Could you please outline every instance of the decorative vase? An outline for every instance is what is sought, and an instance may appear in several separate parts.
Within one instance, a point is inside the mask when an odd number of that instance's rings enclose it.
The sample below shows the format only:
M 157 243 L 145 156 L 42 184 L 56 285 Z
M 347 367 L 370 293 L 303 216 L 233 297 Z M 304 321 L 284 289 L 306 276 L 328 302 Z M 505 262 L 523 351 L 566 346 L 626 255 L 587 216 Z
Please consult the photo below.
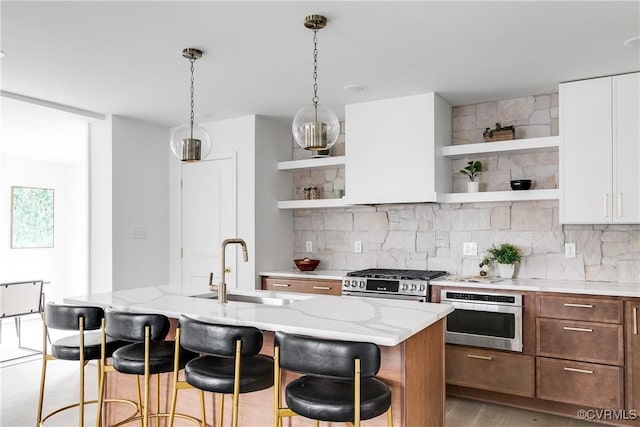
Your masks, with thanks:
M 515 264 L 502 264 L 498 263 L 498 272 L 500 277 L 503 278 L 508 279 L 513 278 L 514 273 L 515 269 Z
M 467 192 L 479 192 L 479 182 L 472 181 L 468 181 L 470 182 L 467 182 Z

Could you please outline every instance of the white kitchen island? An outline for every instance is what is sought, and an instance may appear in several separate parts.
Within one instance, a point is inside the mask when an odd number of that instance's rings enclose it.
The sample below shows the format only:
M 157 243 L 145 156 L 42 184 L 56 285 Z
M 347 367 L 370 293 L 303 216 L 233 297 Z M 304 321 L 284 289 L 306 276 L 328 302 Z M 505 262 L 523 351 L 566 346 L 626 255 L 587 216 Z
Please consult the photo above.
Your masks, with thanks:
M 206 321 L 238 325 L 254 326 L 264 331 L 265 337 L 263 353 L 269 355 L 273 353 L 273 333 L 278 330 L 322 338 L 374 342 L 382 347 L 382 365 L 379 376 L 393 388 L 394 426 L 444 426 L 445 381 L 444 376 L 444 319 L 453 309 L 451 305 L 369 298 L 328 296 L 260 291 L 246 291 L 234 290 L 229 294 L 264 297 L 286 300 L 284 306 L 231 301 L 220 305 L 217 300 L 193 297 L 206 290 L 167 285 L 70 298 L 64 299 L 67 303 L 96 305 L 135 312 L 160 313 L 174 319 L 187 315 Z M 241 396 L 240 424 L 244 426 L 267 426 L 272 424 L 272 389 Z M 123 375 L 117 375 L 107 385 L 107 395 L 135 397 L 135 388 L 132 380 Z M 178 410 L 198 415 L 198 398 L 194 390 L 180 391 L 178 398 Z M 386 417 L 382 416 L 362 424 L 366 426 L 386 426 Z M 291 423 L 292 427 L 314 425 L 311 421 L 297 416 Z M 109 418 L 118 419 L 119 415 L 110 410 Z M 163 379 L 163 396 L 169 392 Z M 207 410 L 213 412 L 214 405 L 207 404 Z

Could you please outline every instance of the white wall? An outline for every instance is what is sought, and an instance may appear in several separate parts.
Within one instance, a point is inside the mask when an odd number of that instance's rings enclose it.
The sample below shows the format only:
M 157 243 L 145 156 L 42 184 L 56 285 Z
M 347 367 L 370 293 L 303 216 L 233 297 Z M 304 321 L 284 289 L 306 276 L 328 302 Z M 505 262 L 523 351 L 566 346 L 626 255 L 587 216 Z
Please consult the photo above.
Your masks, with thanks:
M 277 161 L 291 158 L 291 148 L 288 128 L 265 117 L 251 115 L 242 117 L 200 124 L 208 131 L 212 139 L 213 147 L 210 157 L 226 153 L 235 152 L 237 161 L 237 208 L 237 227 L 236 236 L 245 240 L 248 248 L 249 261 L 245 264 L 239 256 L 239 248 L 229 248 L 227 256 L 232 256 L 232 249 L 236 251 L 238 275 L 237 279 L 238 287 L 244 289 L 253 289 L 259 285 L 258 272 L 265 269 L 286 268 L 290 267 L 293 250 L 293 222 L 291 210 L 277 210 L 277 200 L 282 199 L 291 192 L 292 178 L 289 173 L 277 173 Z M 171 219 L 170 246 L 170 277 L 172 282 L 180 283 L 181 266 L 180 253 L 181 242 L 180 161 L 172 158 L 169 162 L 170 176 L 170 215 Z
M 87 294 L 87 204 L 86 166 L 18 159 L 3 154 L 0 161 L 0 223 L 6 225 L 0 228 L 0 272 L 2 281 L 41 280 L 52 282 L 45 286 L 46 301 L 62 302 L 64 296 Z M 11 249 L 11 186 L 21 186 L 54 189 L 54 248 L 33 248 Z
M 170 154 L 168 128 L 119 116 L 112 116 L 112 236 L 113 240 L 112 259 L 113 290 L 121 290 L 169 283 L 169 269 L 167 264 L 169 243 L 169 214 L 168 210 L 169 194 L 166 165 Z M 132 234 L 133 227 L 144 228 L 146 236 L 142 238 L 134 238 Z
M 104 121 L 97 121 L 90 124 L 89 129 L 89 147 L 90 165 L 89 192 L 90 208 L 90 293 L 94 294 L 112 291 L 113 252 L 112 229 L 112 151 L 111 143 L 112 137 L 112 117 L 108 116 Z

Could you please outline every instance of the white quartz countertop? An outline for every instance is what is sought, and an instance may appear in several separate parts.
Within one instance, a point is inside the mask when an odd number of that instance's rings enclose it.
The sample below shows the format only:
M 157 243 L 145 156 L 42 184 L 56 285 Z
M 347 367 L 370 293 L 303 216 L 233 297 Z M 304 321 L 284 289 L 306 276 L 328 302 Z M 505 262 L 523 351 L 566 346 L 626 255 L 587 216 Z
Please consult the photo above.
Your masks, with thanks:
M 202 289 L 190 289 L 175 285 L 158 286 L 91 295 L 65 298 L 65 303 L 95 305 L 136 312 L 158 313 L 177 319 L 183 314 L 206 321 L 228 324 L 253 326 L 268 331 L 281 331 L 333 339 L 371 342 L 384 346 L 393 346 L 398 344 L 443 318 L 453 310 L 452 305 L 369 298 L 304 294 L 264 291 L 232 290 L 229 294 L 269 297 L 293 300 L 288 304 L 280 306 L 231 301 L 220 305 L 217 300 L 198 298 L 190 296 L 205 293 Z
M 341 280 L 346 276 L 349 271 L 339 270 L 318 270 L 303 272 L 296 269 L 292 269 L 290 270 L 268 271 L 259 273 L 260 276 L 265 276 L 286 277 L 295 278 L 318 279 Z
M 535 291 L 542 292 L 570 293 L 590 295 L 633 297 L 640 297 L 640 283 L 621 283 L 607 282 L 573 281 L 533 279 L 502 279 L 495 277 L 486 278 L 463 276 L 454 276 L 450 275 L 445 277 L 436 279 L 429 282 L 433 285 L 451 287 L 461 287 L 498 290 L 502 289 L 507 290 Z

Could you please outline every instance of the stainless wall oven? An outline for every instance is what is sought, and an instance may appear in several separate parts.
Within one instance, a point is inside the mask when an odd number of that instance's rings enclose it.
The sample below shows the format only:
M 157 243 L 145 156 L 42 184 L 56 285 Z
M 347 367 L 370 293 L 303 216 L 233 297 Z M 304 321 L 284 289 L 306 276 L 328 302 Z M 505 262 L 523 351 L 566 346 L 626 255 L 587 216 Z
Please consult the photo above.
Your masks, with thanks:
M 447 326 L 445 337 L 446 343 L 459 344 L 521 352 L 523 348 L 522 333 L 522 295 L 461 291 L 453 289 L 442 289 L 440 296 L 441 302 L 452 304 L 456 310 L 447 316 Z

